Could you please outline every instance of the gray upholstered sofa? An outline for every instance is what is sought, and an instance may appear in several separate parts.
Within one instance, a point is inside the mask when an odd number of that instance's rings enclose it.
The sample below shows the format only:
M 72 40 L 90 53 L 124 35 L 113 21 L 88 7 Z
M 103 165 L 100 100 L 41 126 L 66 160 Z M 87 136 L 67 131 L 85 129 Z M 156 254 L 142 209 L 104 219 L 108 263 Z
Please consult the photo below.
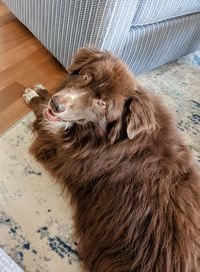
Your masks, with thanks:
M 167 62 L 171 61 L 200 48 L 200 0 L 94 0 L 3 0 L 10 9 L 33 33 L 64 66 L 68 66 L 71 61 L 72 54 L 80 47 L 86 46 L 92 44 L 98 47 L 112 51 L 124 60 L 134 72 L 139 73 L 152 69 Z

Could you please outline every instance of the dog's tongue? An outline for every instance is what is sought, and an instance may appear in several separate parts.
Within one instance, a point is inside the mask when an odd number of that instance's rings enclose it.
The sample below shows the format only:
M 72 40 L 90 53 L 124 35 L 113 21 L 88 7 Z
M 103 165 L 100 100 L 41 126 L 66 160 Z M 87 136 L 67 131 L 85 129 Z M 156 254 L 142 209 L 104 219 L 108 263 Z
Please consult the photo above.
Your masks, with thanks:
M 60 121 L 60 118 L 59 118 L 53 114 L 54 113 L 50 110 L 52 109 L 47 109 L 46 111 L 45 109 L 44 115 L 47 120 L 55 122 L 58 121 Z

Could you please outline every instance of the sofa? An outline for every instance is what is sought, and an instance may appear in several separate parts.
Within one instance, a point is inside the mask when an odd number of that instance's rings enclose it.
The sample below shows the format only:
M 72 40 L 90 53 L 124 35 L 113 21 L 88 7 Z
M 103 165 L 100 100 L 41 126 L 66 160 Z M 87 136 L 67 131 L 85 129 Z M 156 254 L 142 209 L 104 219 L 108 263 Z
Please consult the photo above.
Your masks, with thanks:
M 172 61 L 184 55 L 200 49 L 200 0 L 93 0 L 2 0 L 16 16 L 44 45 L 58 60 L 65 67 L 70 64 L 72 56 L 78 48 L 93 45 L 99 48 L 111 51 L 125 61 L 133 72 L 137 74 L 145 72 Z

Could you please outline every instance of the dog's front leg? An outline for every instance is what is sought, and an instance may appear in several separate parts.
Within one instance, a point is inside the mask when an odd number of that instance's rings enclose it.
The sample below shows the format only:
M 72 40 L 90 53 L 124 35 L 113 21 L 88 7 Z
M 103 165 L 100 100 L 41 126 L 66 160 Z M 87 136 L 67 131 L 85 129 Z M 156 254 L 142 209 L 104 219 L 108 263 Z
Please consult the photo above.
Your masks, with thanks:
M 37 117 L 39 117 L 42 113 L 43 109 L 43 105 L 50 99 L 51 95 L 47 90 L 42 84 L 36 84 L 34 87 L 34 89 L 28 88 L 25 89 L 25 93 L 24 91 L 23 97 L 25 101 L 32 109 Z
M 42 84 L 35 84 L 34 89 L 28 88 L 26 88 L 24 92 L 23 97 L 25 101 L 35 113 L 36 119 L 33 123 L 32 126 L 33 131 L 37 132 L 37 136 L 35 140 L 32 144 L 30 148 L 30 152 L 34 155 L 37 160 L 46 165 L 49 160 L 54 156 L 55 156 L 56 152 L 54 140 L 50 133 L 45 135 L 45 137 L 43 137 L 44 133 L 44 129 L 43 122 L 44 118 L 43 114 L 44 108 L 47 104 L 51 96 L 51 95 L 47 90 Z

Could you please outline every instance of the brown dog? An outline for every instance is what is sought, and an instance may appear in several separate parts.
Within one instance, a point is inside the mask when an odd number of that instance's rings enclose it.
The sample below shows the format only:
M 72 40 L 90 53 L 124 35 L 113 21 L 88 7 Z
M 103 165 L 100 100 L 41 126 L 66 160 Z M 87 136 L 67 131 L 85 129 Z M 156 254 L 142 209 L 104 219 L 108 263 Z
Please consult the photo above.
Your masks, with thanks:
M 34 110 L 37 118 L 32 127 L 37 133 L 37 137 L 31 147 L 31 151 L 37 160 L 43 164 L 51 173 L 66 184 L 77 204 L 76 217 L 76 226 L 81 244 L 80 252 L 87 269 L 92 272 L 193 272 L 200 271 L 200 176 L 198 172 L 198 166 L 192 157 L 189 149 L 184 143 L 173 119 L 161 102 L 138 85 L 134 78 L 124 63 L 109 53 L 99 51 L 95 49 L 81 49 L 76 55 L 73 63 L 68 69 L 68 74 L 65 82 L 65 86 L 48 101 L 49 97 L 48 93 L 43 86 L 38 86 L 35 90 L 27 89 L 24 96 L 26 100 Z

